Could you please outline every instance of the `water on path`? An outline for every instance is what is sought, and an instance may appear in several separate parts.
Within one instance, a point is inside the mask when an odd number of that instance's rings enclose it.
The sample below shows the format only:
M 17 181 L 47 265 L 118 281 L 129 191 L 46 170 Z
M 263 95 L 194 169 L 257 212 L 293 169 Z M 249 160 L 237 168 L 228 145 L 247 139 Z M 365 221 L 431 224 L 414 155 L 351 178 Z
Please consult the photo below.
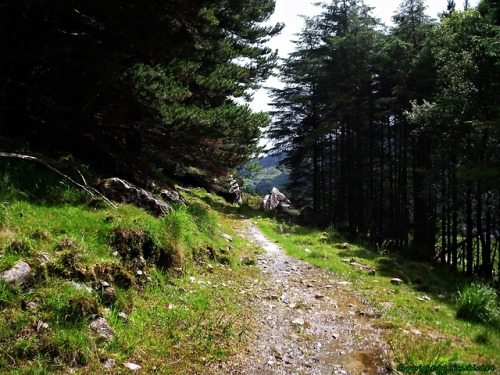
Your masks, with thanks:
M 259 324 L 251 339 L 252 343 L 243 352 L 223 363 L 217 365 L 214 373 L 227 374 L 378 374 L 387 373 L 384 364 L 385 345 L 378 330 L 374 327 L 374 323 L 380 315 L 360 296 L 348 288 L 348 282 L 340 280 L 331 274 L 285 254 L 281 248 L 266 238 L 251 220 L 245 220 L 246 229 L 240 234 L 248 240 L 257 244 L 267 251 L 258 257 L 258 264 L 263 272 L 257 295 L 254 299 L 256 316 Z

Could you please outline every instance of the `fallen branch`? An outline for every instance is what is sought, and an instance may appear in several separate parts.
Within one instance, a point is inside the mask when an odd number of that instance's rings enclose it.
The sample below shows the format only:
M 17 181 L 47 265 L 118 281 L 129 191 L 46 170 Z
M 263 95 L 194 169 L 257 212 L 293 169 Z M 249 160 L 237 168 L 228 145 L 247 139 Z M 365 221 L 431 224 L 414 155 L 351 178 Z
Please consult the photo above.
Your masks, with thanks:
M 95 189 L 86 185 L 83 185 L 77 182 L 67 175 L 63 173 L 57 169 L 47 162 L 39 158 L 32 156 L 20 154 L 12 153 L 0 152 L 0 157 L 9 158 L 19 159 L 38 163 L 44 166 L 57 174 L 61 176 L 66 180 L 79 188 L 83 189 L 85 191 L 94 198 L 96 193 L 98 195 L 111 206 L 116 209 L 118 207 L 114 204 L 102 194 Z M 86 182 L 80 172 L 80 175 L 86 184 Z

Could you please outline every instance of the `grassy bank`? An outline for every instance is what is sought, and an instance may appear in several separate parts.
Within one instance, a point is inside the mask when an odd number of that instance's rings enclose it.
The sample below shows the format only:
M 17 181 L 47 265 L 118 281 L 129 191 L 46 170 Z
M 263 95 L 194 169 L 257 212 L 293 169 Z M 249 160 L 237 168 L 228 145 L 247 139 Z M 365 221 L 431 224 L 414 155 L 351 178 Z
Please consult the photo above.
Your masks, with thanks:
M 470 282 L 461 275 L 438 265 L 412 261 L 385 251 L 372 251 L 362 246 L 349 243 L 333 229 L 322 231 L 279 222 L 273 219 L 258 216 L 254 219 L 265 234 L 283 247 L 289 254 L 332 272 L 340 278 L 351 283 L 350 288 L 359 292 L 381 312 L 381 316 L 375 324 L 382 329 L 390 347 L 390 354 L 396 365 L 433 365 L 454 363 L 471 364 L 493 364 L 500 370 L 500 331 L 498 327 L 498 320 L 473 322 L 457 318 L 457 298 Z M 364 270 L 351 265 L 352 260 L 376 270 L 374 275 L 370 275 Z M 498 319 L 498 308 L 497 297 L 493 296 L 494 306 L 490 306 L 494 318 Z M 400 278 L 404 282 L 400 285 L 392 285 L 391 278 Z
M 267 236 L 275 240 L 292 255 L 332 272 L 376 307 L 382 314 L 374 323 L 381 330 L 390 346 L 390 355 L 396 365 L 471 364 L 493 364 L 500 369 L 500 335 L 494 313 L 498 314 L 497 297 L 487 288 L 465 289 L 471 283 L 458 274 L 436 265 L 411 261 L 380 248 L 378 252 L 348 242 L 333 229 L 323 231 L 280 222 L 251 207 L 258 203 L 248 196 L 242 208 L 228 204 L 221 198 L 199 189 L 183 192 L 188 206 L 177 205 L 171 213 L 158 219 L 133 206 L 121 205 L 116 209 L 91 199 L 86 194 L 60 183 L 59 179 L 31 167 L 10 175 L 0 168 L 0 177 L 3 183 L 0 193 L 0 274 L 22 260 L 32 267 L 34 277 L 26 287 L 13 289 L 0 280 L 0 374 L 105 373 L 129 373 L 126 363 L 140 364 L 143 373 L 186 374 L 204 372 L 248 344 L 247 332 L 253 328 L 252 306 L 249 297 L 260 271 L 254 266 L 256 254 L 261 250 L 238 237 L 241 213 L 252 217 Z M 89 326 L 98 318 L 104 318 L 113 334 L 106 338 Z M 377 271 L 372 275 L 350 264 L 353 260 Z M 394 286 L 390 280 L 396 277 L 404 282 Z M 471 308 L 470 300 L 487 309 Z M 455 303 L 459 290 L 462 297 L 462 304 Z M 493 301 L 490 305 L 481 301 L 483 297 Z M 112 287 L 111 296 L 105 285 Z
M 22 260 L 32 267 L 34 277 L 25 288 L 11 289 L 4 281 L 0 283 L 0 373 L 5 374 L 46 374 L 75 372 L 83 374 L 131 372 L 123 364 L 130 363 L 140 365 L 145 373 L 201 373 L 207 363 L 221 360 L 238 349 L 245 340 L 251 312 L 241 293 L 255 276 L 257 269 L 240 264 L 240 260 L 254 257 L 257 250 L 234 236 L 238 223 L 215 211 L 205 202 L 209 195 L 201 189 L 185 193 L 189 206 L 176 206 L 174 211 L 160 219 L 154 218 L 142 210 L 128 205 L 120 205 L 117 210 L 105 205 L 95 205 L 78 191 L 55 184 L 53 195 L 40 194 L 51 199 L 40 199 L 37 195 L 13 187 L 3 190 L 0 206 L 0 274 Z M 90 323 L 101 317 L 106 320 L 113 334 L 107 338 L 90 328 Z M 210 201 L 225 206 L 221 198 L 211 197 Z M 233 242 L 221 237 L 220 232 L 233 236 Z M 113 288 L 113 293 L 103 292 L 106 284 Z

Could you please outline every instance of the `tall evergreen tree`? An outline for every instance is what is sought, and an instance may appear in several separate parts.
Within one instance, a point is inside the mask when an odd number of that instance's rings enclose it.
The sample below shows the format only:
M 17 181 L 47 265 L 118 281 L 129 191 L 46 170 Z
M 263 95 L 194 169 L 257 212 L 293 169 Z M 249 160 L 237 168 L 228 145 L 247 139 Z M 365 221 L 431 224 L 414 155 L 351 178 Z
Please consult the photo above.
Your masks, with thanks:
M 453 11 L 454 12 L 456 9 L 456 4 L 454 0 L 448 0 L 447 7 L 447 8 L 444 12 L 439 15 L 442 17 L 449 17 Z M 464 7 L 466 8 L 465 4 Z
M 314 19 L 307 19 L 305 30 L 301 33 L 297 42 L 297 49 L 289 58 L 285 60 L 281 69 L 281 76 L 285 85 L 285 89 L 274 89 L 272 93 L 276 110 L 272 112 L 274 120 L 267 132 L 276 142 L 276 152 L 287 151 L 287 157 L 282 161 L 290 170 L 290 182 L 288 189 L 297 196 L 310 196 L 310 202 L 316 210 L 320 206 L 318 157 L 319 153 L 317 138 L 320 125 L 320 106 L 321 58 L 321 51 L 320 44 L 314 29 Z
M 410 101 L 415 100 L 420 101 L 428 96 L 432 90 L 433 84 L 433 69 L 426 56 L 425 43 L 433 25 L 430 19 L 425 13 L 425 7 L 422 0 L 404 0 L 393 17 L 395 25 L 391 32 L 392 47 L 391 54 L 392 60 L 396 62 L 394 73 L 395 84 L 393 90 L 394 142 L 394 156 L 399 162 L 395 172 L 394 191 L 394 203 L 396 218 L 394 222 L 394 232 L 400 246 L 404 248 L 410 244 L 410 228 L 413 228 L 412 242 L 414 247 L 429 252 L 423 256 L 429 258 L 433 258 L 434 232 L 431 224 L 433 215 L 432 198 L 426 178 L 431 167 L 429 158 L 431 145 L 427 136 L 423 133 L 416 136 L 408 122 L 404 112 L 410 108 Z
M 267 123 L 266 115 L 252 113 L 248 107 L 238 104 L 233 98 L 241 98 L 270 74 L 276 55 L 262 44 L 281 28 L 262 26 L 274 9 L 274 0 L 253 0 L 245 2 L 230 0 L 187 2 L 178 0 L 141 2 L 108 0 L 95 3 L 74 0 L 66 2 L 21 2 L 2 0 L 0 4 L 0 79 L 1 91 L 0 134 L 8 139 L 28 143 L 30 149 L 69 152 L 82 156 L 100 166 L 119 167 L 121 163 L 139 162 L 173 171 L 194 167 L 214 173 L 222 172 L 243 162 L 253 151 L 259 136 L 259 128 Z
M 352 235 L 363 235 L 381 246 L 385 245 L 428 260 L 439 259 L 455 268 L 462 266 L 467 274 L 477 273 L 491 279 L 499 239 L 500 208 L 499 199 L 499 99 L 498 30 L 490 3 L 483 0 L 479 11 L 452 11 L 437 24 L 425 15 L 423 2 L 419 0 L 404 0 L 394 17 L 395 26 L 385 35 L 378 31 L 368 8 L 358 1 L 335 0 L 324 6 L 322 15 L 309 20 L 292 57 L 285 61 L 281 71 L 287 86 L 274 92 L 275 119 L 269 130 L 280 149 L 288 151 L 288 164 L 291 168 L 296 192 L 308 197 L 316 210 L 329 214 L 336 226 Z
M 282 70 L 286 86 L 283 90 L 274 90 L 276 117 L 269 134 L 278 140 L 278 146 L 287 145 L 289 153 L 288 162 L 304 193 L 308 186 L 302 182 L 310 170 L 311 176 L 310 195 L 314 209 L 329 214 L 337 222 L 346 222 L 353 235 L 367 227 L 368 222 L 366 204 L 370 199 L 365 188 L 372 176 L 370 169 L 374 159 L 366 153 L 366 148 L 375 148 L 370 135 L 373 130 L 374 82 L 378 73 L 376 63 L 379 49 L 380 35 L 375 29 L 377 23 L 370 13 L 370 9 L 361 2 L 338 0 L 326 5 L 321 15 L 308 21 L 299 41 L 297 51 L 286 61 Z
M 498 219 L 495 207 L 499 207 L 498 188 L 500 181 L 498 147 L 500 143 L 499 120 L 500 111 L 499 96 L 500 67 L 496 58 L 500 52 L 498 44 L 499 29 L 477 11 L 468 10 L 463 12 L 456 12 L 446 19 L 433 36 L 433 52 L 436 58 L 439 79 L 437 93 L 433 101 L 419 106 L 415 104 L 411 115 L 413 121 L 430 130 L 435 138 L 441 142 L 443 152 L 441 156 L 457 176 L 457 183 L 462 184 L 454 187 L 464 198 L 466 207 L 453 206 L 465 223 L 466 273 L 472 275 L 475 268 L 483 274 L 491 277 L 492 263 L 491 238 L 495 230 L 492 226 Z M 481 259 L 475 259 L 474 250 L 480 255 Z M 474 243 L 474 237 L 479 240 Z

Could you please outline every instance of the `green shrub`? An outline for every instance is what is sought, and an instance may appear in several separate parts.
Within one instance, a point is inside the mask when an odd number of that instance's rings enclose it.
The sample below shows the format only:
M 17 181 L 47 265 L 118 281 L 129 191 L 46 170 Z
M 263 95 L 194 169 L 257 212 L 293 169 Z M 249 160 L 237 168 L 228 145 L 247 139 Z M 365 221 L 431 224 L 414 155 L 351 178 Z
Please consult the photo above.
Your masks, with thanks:
M 461 291 L 458 292 L 455 300 L 457 309 L 456 316 L 457 318 L 473 322 L 493 324 L 497 329 L 500 328 L 500 317 L 497 293 L 491 288 L 485 285 L 472 283 L 471 285 L 467 286 Z

